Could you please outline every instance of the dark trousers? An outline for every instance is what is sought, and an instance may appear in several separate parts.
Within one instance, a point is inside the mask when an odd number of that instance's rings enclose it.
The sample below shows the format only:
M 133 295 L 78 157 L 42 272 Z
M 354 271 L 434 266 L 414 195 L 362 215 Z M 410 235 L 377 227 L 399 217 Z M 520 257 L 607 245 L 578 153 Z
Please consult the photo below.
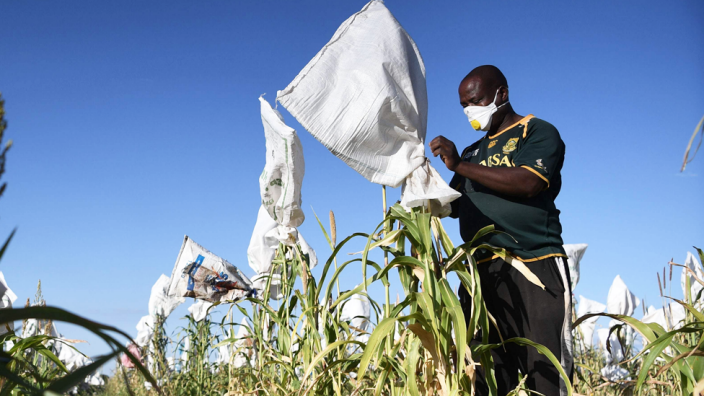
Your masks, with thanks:
M 482 291 L 488 311 L 495 318 L 504 340 L 514 337 L 523 337 L 547 347 L 561 363 L 568 376 L 572 377 L 571 300 L 570 276 L 566 260 L 560 257 L 553 257 L 524 264 L 545 284 L 545 291 L 529 281 L 510 264 L 498 258 L 491 261 L 478 264 Z M 525 383 L 529 389 L 539 392 L 546 396 L 559 396 L 566 395 L 566 387 L 557 370 L 547 357 L 541 354 L 534 347 L 525 347 L 507 343 L 504 348 L 497 348 L 492 351 L 499 396 L 504 396 L 519 384 L 519 372 L 528 377 Z M 470 319 L 471 299 L 464 287 L 460 286 L 459 295 L 466 319 Z M 481 396 L 489 394 L 482 370 L 478 370 L 477 395 Z M 500 343 L 501 339 L 494 326 L 490 324 L 489 343 Z M 471 343 L 481 342 L 480 334 Z

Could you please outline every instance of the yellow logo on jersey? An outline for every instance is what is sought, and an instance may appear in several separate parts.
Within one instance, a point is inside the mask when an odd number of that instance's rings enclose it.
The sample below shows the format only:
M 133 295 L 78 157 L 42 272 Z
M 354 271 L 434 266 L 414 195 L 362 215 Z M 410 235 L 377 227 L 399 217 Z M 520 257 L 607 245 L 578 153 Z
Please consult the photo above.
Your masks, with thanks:
M 491 148 L 496 145 L 497 141 L 498 140 L 492 140 L 494 141 L 490 141 L 489 145 L 488 143 L 488 148 Z
M 518 138 L 512 138 L 508 140 L 508 142 L 503 146 L 502 150 L 504 154 L 508 154 L 516 149 L 518 141 Z

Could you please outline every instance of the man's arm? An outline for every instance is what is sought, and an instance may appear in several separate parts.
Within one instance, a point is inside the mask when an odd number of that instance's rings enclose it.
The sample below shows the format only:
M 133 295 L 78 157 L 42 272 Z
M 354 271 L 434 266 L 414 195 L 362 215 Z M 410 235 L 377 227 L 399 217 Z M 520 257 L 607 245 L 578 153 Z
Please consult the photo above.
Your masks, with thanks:
M 429 145 L 435 158 L 439 155 L 448 169 L 485 186 L 490 189 L 502 194 L 525 198 L 533 197 L 543 190 L 547 185 L 545 181 L 525 168 L 489 167 L 462 161 L 454 143 L 441 135 L 431 141 Z

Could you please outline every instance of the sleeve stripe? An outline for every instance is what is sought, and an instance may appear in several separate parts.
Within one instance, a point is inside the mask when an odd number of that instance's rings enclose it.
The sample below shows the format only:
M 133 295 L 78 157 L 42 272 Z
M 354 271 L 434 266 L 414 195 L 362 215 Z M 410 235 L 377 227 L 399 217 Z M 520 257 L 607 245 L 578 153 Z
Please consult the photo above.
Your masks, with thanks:
M 526 169 L 538 176 L 547 183 L 547 187 L 549 187 L 550 183 L 549 180 L 537 171 L 528 166 L 524 165 L 521 165 L 521 167 Z

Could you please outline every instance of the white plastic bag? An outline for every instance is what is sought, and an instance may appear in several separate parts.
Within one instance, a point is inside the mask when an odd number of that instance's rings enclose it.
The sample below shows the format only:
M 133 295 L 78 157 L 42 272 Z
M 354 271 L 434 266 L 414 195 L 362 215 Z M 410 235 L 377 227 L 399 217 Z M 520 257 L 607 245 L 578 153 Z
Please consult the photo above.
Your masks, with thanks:
M 310 133 L 333 153 L 371 182 L 396 187 L 411 179 L 403 193 L 411 197 L 401 201 L 415 203 L 420 199 L 440 199 L 445 203 L 460 197 L 459 193 L 449 187 L 435 172 L 418 168 L 427 163 L 424 144 L 427 125 L 427 98 L 424 63 L 415 43 L 381 1 L 371 1 L 360 11 L 343 22 L 331 39 L 284 90 L 278 92 L 277 99 Z M 449 203 L 442 206 L 442 214 L 449 214 Z
M 162 274 L 152 288 L 149 303 L 149 314 L 153 316 L 160 315 L 165 318 L 169 316 L 173 310 L 185 301 L 185 299 L 179 296 L 169 295 L 169 290 L 170 278 L 163 274 Z
M 261 116 L 266 138 L 266 162 L 265 167 L 260 177 L 260 194 L 262 198 L 262 204 L 272 218 L 280 224 L 289 227 L 299 227 L 305 219 L 301 206 L 301 190 L 305 168 L 303 153 L 300 141 L 295 131 L 284 123 L 283 118 L 266 100 L 260 97 Z
M 683 268 L 681 278 L 681 286 L 684 296 L 687 296 L 686 283 L 687 277 L 690 281 L 690 287 L 691 297 L 693 301 L 696 299 L 699 293 L 704 287 L 702 284 L 697 281 L 694 277 L 686 268 L 691 269 L 700 280 L 704 281 L 704 273 L 701 265 L 693 253 L 687 251 L 687 257 L 685 261 L 685 268 Z
M 253 342 L 247 338 L 250 334 L 247 326 L 249 326 L 246 317 L 243 317 L 237 330 L 235 342 L 222 345 L 218 348 L 218 353 L 216 361 L 218 365 L 233 364 L 234 368 L 241 368 L 249 365 L 254 366 L 256 354 L 253 347 Z M 232 334 L 229 330 L 226 338 L 232 338 Z M 233 352 L 237 354 L 233 358 Z
M 136 326 L 138 333 L 137 337 L 134 340 L 136 345 L 143 347 L 149 344 L 154 332 L 155 322 L 155 318 L 150 315 L 146 315 L 141 318 Z
M 614 280 L 611 287 L 610 287 L 607 299 L 607 313 L 632 316 L 636 307 L 640 304 L 640 300 L 629 290 L 619 275 L 617 275 Z
M 9 288 L 3 274 L 0 270 L 0 309 L 11 309 L 14 303 L 17 299 L 17 297 L 13 291 Z M 10 322 L 8 323 L 0 324 L 0 335 L 7 333 L 9 327 L 9 331 L 14 331 L 14 322 Z
M 646 323 L 656 323 L 663 327 L 667 331 L 669 331 L 681 327 L 682 323 L 686 316 L 686 312 L 684 307 L 678 303 L 671 303 L 665 308 L 656 309 L 652 306 L 649 307 L 641 322 Z
M 202 321 L 207 315 L 208 309 L 213 306 L 213 303 L 205 300 L 196 299 L 192 305 L 187 309 L 196 322 Z
M 610 334 L 610 329 L 604 328 L 597 330 L 597 335 L 599 340 L 599 344 L 605 356 L 607 365 L 619 363 L 624 357 L 624 351 L 618 338 L 616 332 Z M 610 345 L 611 352 L 608 351 L 607 346 L 607 338 Z
M 282 298 L 280 284 L 280 274 L 272 273 L 272 261 L 280 242 L 288 246 L 300 245 L 301 253 L 309 256 L 309 269 L 314 269 L 318 262 L 316 254 L 296 228 L 283 226 L 271 218 L 265 207 L 261 206 L 258 213 L 257 222 L 254 229 L 247 252 L 249 266 L 258 274 L 252 278 L 252 286 L 261 295 L 268 279 L 271 276 L 270 297 L 277 300 Z
M 579 280 L 580 274 L 580 262 L 589 244 L 564 244 L 563 247 L 568 257 L 567 260 L 570 273 L 571 283 L 573 292 L 576 287 Z
M 577 316 L 578 318 L 591 313 L 601 313 L 606 309 L 606 305 L 593 300 L 588 299 L 580 295 L 579 298 L 579 303 L 577 311 Z M 593 335 L 596 323 L 599 318 L 600 317 L 596 316 L 585 320 L 579 327 L 582 333 L 585 346 L 590 346 L 593 342 Z
M 171 276 L 171 280 L 168 290 L 169 296 L 192 297 L 212 302 L 237 300 L 247 297 L 252 292 L 251 281 L 245 276 L 233 265 L 199 245 L 187 236 L 185 237 Z
M 354 294 L 347 302 L 343 303 L 344 305 L 340 314 L 340 321 L 350 321 L 350 326 L 354 327 L 353 331 L 358 332 L 365 332 L 369 326 L 370 310 L 370 302 L 366 296 L 359 294 Z

